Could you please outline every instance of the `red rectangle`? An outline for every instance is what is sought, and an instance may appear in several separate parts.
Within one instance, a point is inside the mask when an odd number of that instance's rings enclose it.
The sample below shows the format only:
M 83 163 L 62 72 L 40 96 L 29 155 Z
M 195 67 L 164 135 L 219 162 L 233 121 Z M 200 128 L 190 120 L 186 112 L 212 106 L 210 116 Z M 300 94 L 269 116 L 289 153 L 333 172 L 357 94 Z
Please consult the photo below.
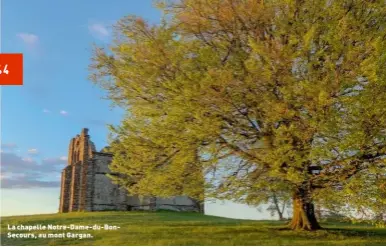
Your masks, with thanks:
M 7 54 L 1 53 L 0 56 L 0 85 L 23 85 L 23 54 Z

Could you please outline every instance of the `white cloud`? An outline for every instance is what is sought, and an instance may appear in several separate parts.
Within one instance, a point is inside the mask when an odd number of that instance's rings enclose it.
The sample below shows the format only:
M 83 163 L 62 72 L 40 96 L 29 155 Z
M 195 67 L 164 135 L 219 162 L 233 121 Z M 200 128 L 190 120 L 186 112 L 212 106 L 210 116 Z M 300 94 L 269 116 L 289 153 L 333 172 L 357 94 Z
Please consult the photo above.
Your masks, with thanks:
M 39 153 L 38 149 L 34 148 L 30 149 L 27 151 L 29 154 L 38 154 Z
M 48 158 L 46 158 L 42 160 L 42 164 L 45 166 L 49 166 L 62 165 L 67 163 L 66 160 L 67 162 L 67 157 L 63 156 L 62 157 Z
M 2 150 L 13 150 L 17 148 L 17 145 L 14 143 L 2 143 L 1 146 Z
M 30 157 L 24 157 L 15 153 L 5 152 L 1 152 L 1 173 L 0 177 L 1 181 L 1 187 L 6 189 L 19 188 L 51 187 L 58 187 L 60 184 L 58 175 L 63 167 L 67 162 L 63 159 L 66 159 L 65 155 L 53 158 L 47 158 L 39 162 Z M 48 177 L 50 181 L 47 180 Z
M 29 33 L 18 33 L 17 36 L 18 37 L 27 45 L 29 46 L 33 46 L 37 44 L 39 40 L 39 37 L 37 35 Z
M 105 24 L 99 23 L 90 23 L 88 26 L 89 32 L 95 37 L 99 39 L 104 39 L 111 35 Z
M 66 116 L 68 115 L 68 112 L 64 110 L 61 110 L 60 113 L 61 115 Z
M 20 178 L 22 178 L 26 177 L 26 174 L 15 173 L 9 172 L 3 172 L 0 175 L 0 177 L 2 180 L 5 179 Z
M 14 143 L 2 143 L 1 146 L 1 151 L 0 153 L 9 152 L 20 152 L 20 150 L 16 148 L 18 148 L 18 146 Z
M 47 109 L 43 109 L 43 113 L 51 113 L 51 111 Z
M 24 161 L 28 163 L 34 163 L 34 160 L 33 159 L 29 157 L 24 157 L 26 158 L 22 158 L 22 161 Z
M 60 174 L 60 171 L 67 162 L 67 156 L 61 156 L 43 159 L 39 162 L 36 161 L 33 156 L 21 156 L 15 153 L 3 152 L 1 155 L 1 163 L 2 173 L 1 171 L 2 188 L 12 188 L 21 187 L 25 188 L 36 187 L 54 187 L 58 186 L 59 182 L 57 179 Z M 39 152 L 36 148 L 32 148 L 28 150 L 29 155 Z M 52 181 L 46 181 L 47 176 Z

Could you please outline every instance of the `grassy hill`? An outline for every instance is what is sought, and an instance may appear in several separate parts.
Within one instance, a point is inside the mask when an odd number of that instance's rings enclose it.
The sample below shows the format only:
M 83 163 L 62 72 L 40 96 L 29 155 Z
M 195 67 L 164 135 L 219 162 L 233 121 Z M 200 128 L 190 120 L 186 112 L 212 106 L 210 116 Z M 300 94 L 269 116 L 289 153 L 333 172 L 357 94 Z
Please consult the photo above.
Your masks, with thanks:
M 378 229 L 365 225 L 353 225 L 345 223 L 326 223 L 322 225 L 327 229 L 315 232 L 295 232 L 281 229 L 283 223 L 272 221 L 237 220 L 210 216 L 206 216 L 194 213 L 158 212 L 95 212 L 91 213 L 76 213 L 22 216 L 2 217 L 1 222 L 1 245 L 386 245 L 386 229 Z M 46 226 L 50 225 L 85 226 L 103 225 L 116 226 L 117 230 L 108 230 L 104 229 L 96 230 L 52 230 L 10 231 L 7 226 L 28 225 L 40 225 Z M 19 234 L 21 233 L 32 233 L 37 238 L 9 238 L 9 234 Z M 84 234 L 82 239 L 75 235 L 71 235 L 71 238 L 67 237 L 67 233 Z M 57 234 L 56 237 L 66 236 L 66 238 L 48 238 L 49 234 Z M 38 234 L 46 234 L 46 238 L 38 237 Z

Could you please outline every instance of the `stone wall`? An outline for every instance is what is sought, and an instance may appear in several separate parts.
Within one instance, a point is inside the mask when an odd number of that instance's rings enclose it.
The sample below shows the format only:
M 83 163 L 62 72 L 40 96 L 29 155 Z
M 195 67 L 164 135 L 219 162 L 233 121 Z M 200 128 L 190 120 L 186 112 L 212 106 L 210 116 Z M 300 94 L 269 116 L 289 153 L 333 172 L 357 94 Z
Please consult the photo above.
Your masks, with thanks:
M 111 174 L 110 170 L 108 167 L 112 159 L 112 155 L 98 152 L 93 152 L 93 168 L 94 180 L 93 191 L 94 189 L 93 198 L 93 210 L 97 211 L 102 210 L 127 210 L 127 194 L 125 190 L 120 189 L 118 185 L 112 183 L 112 180 L 108 176 L 108 174 Z
M 88 166 L 86 172 L 86 186 L 85 201 L 85 205 L 84 210 L 87 211 L 93 211 L 94 207 L 93 199 L 94 195 L 94 189 L 93 189 L 95 185 L 95 171 L 94 166 L 95 168 L 94 160 L 92 159 L 90 159 L 88 163 Z
M 186 196 L 174 196 L 176 197 L 169 198 L 163 199 L 165 198 L 156 198 L 156 209 L 160 209 L 178 211 L 195 211 L 199 212 L 200 211 L 195 201 L 190 198 Z
M 61 181 L 61 186 L 60 203 L 59 212 L 67 212 L 69 211 L 70 199 L 70 189 L 71 183 L 72 171 L 71 166 L 67 166 L 62 170 Z
M 89 161 L 91 157 L 89 156 L 90 142 L 88 133 L 88 129 L 83 129 L 79 138 L 79 142 L 80 144 L 78 148 L 79 148 L 79 159 L 81 163 L 82 168 L 80 173 L 79 196 L 79 209 L 80 211 L 84 211 L 86 206 L 86 201 L 87 197 L 86 195 L 88 188 L 87 184 L 88 184 L 87 177 L 89 165 Z
M 81 162 L 77 162 L 71 166 L 72 173 L 70 187 L 70 201 L 69 210 L 70 212 L 77 211 L 79 210 L 80 192 L 80 187 L 81 167 Z

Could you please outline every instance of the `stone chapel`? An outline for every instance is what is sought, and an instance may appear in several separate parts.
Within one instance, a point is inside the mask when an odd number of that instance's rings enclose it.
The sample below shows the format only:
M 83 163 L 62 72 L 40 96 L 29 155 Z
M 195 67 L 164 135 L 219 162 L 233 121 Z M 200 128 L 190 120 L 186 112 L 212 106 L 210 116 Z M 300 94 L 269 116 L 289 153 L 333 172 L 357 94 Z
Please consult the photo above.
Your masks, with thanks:
M 113 183 L 107 174 L 112 174 L 109 168 L 113 155 L 102 151 L 97 152 L 93 143 L 90 139 L 87 128 L 83 128 L 80 134 L 70 140 L 68 156 L 68 165 L 62 170 L 61 177 L 61 183 L 59 212 L 62 213 L 80 211 L 105 211 L 116 210 L 120 211 L 141 210 L 157 210 L 161 209 L 177 211 L 188 211 L 203 212 L 201 205 L 194 200 L 186 196 L 177 196 L 169 198 L 149 197 L 142 197 L 134 195 L 129 195 L 126 190 Z

